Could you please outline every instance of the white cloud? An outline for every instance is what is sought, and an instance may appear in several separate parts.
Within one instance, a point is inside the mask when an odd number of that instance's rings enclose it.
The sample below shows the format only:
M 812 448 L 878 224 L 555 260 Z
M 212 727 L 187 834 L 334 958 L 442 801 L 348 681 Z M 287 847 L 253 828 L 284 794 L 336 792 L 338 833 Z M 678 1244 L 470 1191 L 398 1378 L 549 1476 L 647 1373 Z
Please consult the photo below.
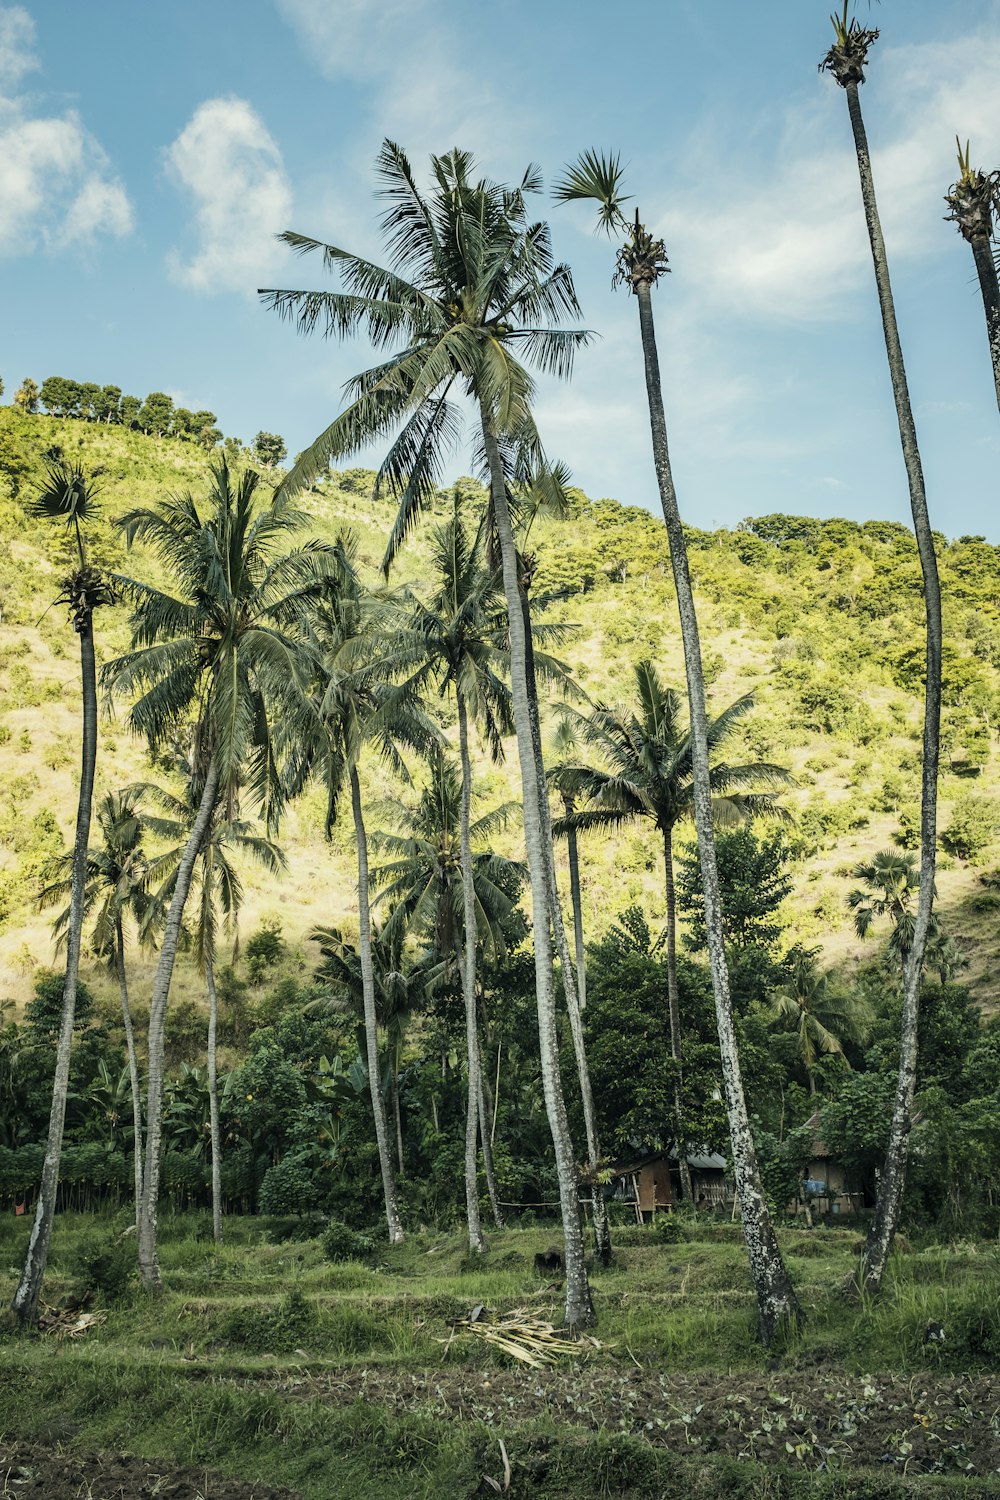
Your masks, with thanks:
M 40 242 L 53 251 L 91 243 L 101 234 L 123 237 L 133 228 L 132 208 L 123 185 L 112 173 L 107 155 L 73 110 L 59 116 L 34 116 L 25 100 L 9 92 L 0 101 L 3 112 L 0 116 L 0 255 L 25 254 Z M 22 7 L 0 9 L 0 89 L 8 89 L 38 65 L 31 50 L 35 37 L 34 23 Z
M 18 83 L 24 74 L 37 68 L 38 63 L 31 49 L 34 39 L 34 24 L 29 14 L 22 6 L 0 9 L 0 91 Z
M 870 276 L 870 253 L 861 205 L 856 162 L 843 92 L 829 79 L 814 101 L 787 111 L 778 158 L 765 174 L 751 161 L 729 160 L 723 226 L 718 212 L 691 213 L 692 202 L 705 203 L 704 174 L 718 176 L 718 162 L 698 159 L 702 183 L 684 194 L 683 206 L 666 210 L 661 218 L 674 264 L 722 309 L 756 317 L 810 320 L 842 315 L 844 295 Z M 944 191 L 956 175 L 954 142 L 957 131 L 972 138 L 974 155 L 991 164 L 1000 144 L 1000 34 L 993 28 L 952 40 L 873 52 L 868 85 L 862 92 L 883 229 L 892 260 L 921 257 L 940 248 L 951 228 L 942 224 Z
M 278 10 L 296 32 L 309 60 L 328 76 L 361 79 L 371 86 L 369 114 L 380 134 L 400 142 L 416 167 L 431 153 L 442 154 L 457 143 L 495 164 L 498 176 L 524 168 L 522 144 L 537 123 L 522 102 L 516 118 L 494 89 L 485 70 L 463 66 L 457 60 L 456 37 L 467 23 L 461 7 L 449 8 L 449 0 L 274 0 Z
M 202 103 L 167 152 L 168 168 L 177 182 L 194 200 L 197 248 L 187 260 L 175 249 L 167 259 L 171 275 L 178 282 L 204 292 L 231 290 L 253 295 L 267 274 L 285 258 L 274 236 L 290 225 L 292 195 L 278 147 L 250 103 L 238 98 L 218 98 Z

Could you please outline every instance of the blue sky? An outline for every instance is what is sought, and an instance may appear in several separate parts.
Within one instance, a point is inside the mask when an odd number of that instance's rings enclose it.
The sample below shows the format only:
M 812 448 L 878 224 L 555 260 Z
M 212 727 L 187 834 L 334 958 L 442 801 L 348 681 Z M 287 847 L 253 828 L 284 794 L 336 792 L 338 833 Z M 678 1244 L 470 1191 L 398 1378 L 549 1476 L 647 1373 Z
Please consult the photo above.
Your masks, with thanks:
M 694 525 L 728 525 L 764 511 L 909 519 L 844 96 L 815 66 L 829 42 L 828 1 L 662 0 L 635 21 L 600 0 L 236 0 L 0 3 L 0 369 L 9 397 L 23 375 L 66 374 L 215 410 L 225 431 L 249 441 L 259 428 L 281 432 L 294 453 L 336 414 L 343 380 L 366 362 L 367 349 L 303 340 L 256 302 L 255 287 L 322 284 L 320 268 L 292 258 L 272 237 L 285 226 L 372 254 L 379 251 L 372 163 L 382 137 L 398 139 L 416 164 L 456 143 L 474 150 L 490 176 L 511 177 L 535 160 L 550 183 L 564 162 L 589 145 L 619 148 L 644 217 L 665 235 L 673 271 L 655 296 L 672 453 L 684 516 Z M 955 174 L 954 135 L 970 136 L 976 163 L 1000 167 L 1000 0 L 883 0 L 868 23 L 882 27 L 863 96 L 934 523 L 950 535 L 977 531 L 1000 543 L 1000 428 L 971 253 L 943 216 L 942 196 Z M 548 445 L 590 494 L 656 506 L 634 304 L 610 287 L 612 252 L 581 208 L 547 209 L 559 254 L 573 265 L 587 325 L 600 335 L 567 388 L 541 383 L 537 411 Z

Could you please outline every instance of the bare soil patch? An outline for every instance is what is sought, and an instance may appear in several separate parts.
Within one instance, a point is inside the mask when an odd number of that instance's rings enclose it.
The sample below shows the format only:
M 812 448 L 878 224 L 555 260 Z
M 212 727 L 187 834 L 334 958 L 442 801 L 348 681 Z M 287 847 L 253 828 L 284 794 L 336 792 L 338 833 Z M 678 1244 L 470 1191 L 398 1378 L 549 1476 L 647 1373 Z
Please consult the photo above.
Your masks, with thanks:
M 582 1364 L 571 1369 L 442 1369 L 409 1373 L 370 1369 L 325 1375 L 302 1374 L 267 1383 L 293 1399 L 319 1399 L 339 1406 L 364 1401 L 397 1411 L 423 1411 L 442 1418 L 481 1420 L 500 1430 L 546 1415 L 561 1428 L 627 1434 L 693 1456 L 699 1452 L 784 1464 L 816 1471 L 873 1466 L 894 1474 L 1000 1476 L 1000 1375 L 957 1377 L 926 1371 L 914 1376 L 861 1376 L 805 1370 L 758 1374 L 672 1374 L 645 1370 L 617 1371 Z
M 297 1491 L 229 1478 L 201 1468 L 174 1469 L 166 1462 L 109 1454 L 60 1453 L 42 1445 L 0 1442 L 0 1495 L 26 1500 L 294 1500 Z

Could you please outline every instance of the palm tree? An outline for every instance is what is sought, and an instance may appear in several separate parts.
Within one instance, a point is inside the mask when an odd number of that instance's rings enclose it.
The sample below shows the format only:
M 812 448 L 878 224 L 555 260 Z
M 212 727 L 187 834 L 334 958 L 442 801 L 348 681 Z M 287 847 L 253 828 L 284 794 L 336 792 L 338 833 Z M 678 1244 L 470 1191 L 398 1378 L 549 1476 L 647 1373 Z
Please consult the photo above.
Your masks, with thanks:
M 373 846 L 394 858 L 372 871 L 372 882 L 393 909 L 384 931 L 416 929 L 432 940 L 448 972 L 454 963 L 461 977 L 467 1034 L 468 1080 L 466 1134 L 466 1195 L 471 1253 L 482 1253 L 484 1243 L 478 1226 L 477 1131 L 481 1136 L 490 1198 L 497 1227 L 503 1227 L 484 1107 L 477 1013 L 476 958 L 477 946 L 496 957 L 505 953 L 504 925 L 514 912 L 524 868 L 491 852 L 473 855 L 473 844 L 486 840 L 505 825 L 512 810 L 507 804 L 471 822 L 471 796 L 466 798 L 467 744 L 461 776 L 439 749 L 430 756 L 431 779 L 414 808 L 396 807 L 397 833 L 373 833 Z
M 963 152 L 958 140 L 959 179 L 951 187 L 945 199 L 950 211 L 946 218 L 956 223 L 958 230 L 971 246 L 983 300 L 997 401 L 1000 409 L 1000 282 L 992 248 L 994 214 L 1000 211 L 1000 170 L 987 174 L 971 167 L 969 142 Z
M 514 190 L 473 176 L 476 164 L 460 149 L 432 159 L 433 192 L 422 196 L 403 150 L 386 140 L 377 163 L 388 208 L 382 220 L 391 259 L 389 269 L 301 235 L 286 232 L 283 240 L 300 253 L 321 252 L 325 266 L 340 271 L 346 292 L 263 291 L 264 301 L 309 334 L 320 325 L 326 334 L 344 339 L 362 331 L 378 349 L 396 348 L 381 362 L 348 383 L 346 408 L 299 458 L 281 489 L 290 495 L 312 480 L 330 460 L 395 435 L 377 478 L 376 493 L 386 487 L 399 504 L 386 555 L 388 567 L 419 512 L 433 496 L 442 463 L 459 430 L 455 396 L 470 397 L 477 414 L 508 611 L 513 707 L 522 783 L 526 850 L 532 901 L 536 988 L 543 1084 L 557 1166 L 565 1244 L 567 1325 L 575 1327 L 593 1319 L 577 1197 L 576 1166 L 559 1073 L 550 922 L 553 902 L 551 845 L 546 853 L 544 778 L 539 775 L 537 718 L 528 689 L 528 646 L 510 507 L 510 488 L 545 469 L 545 456 L 532 412 L 534 383 L 523 359 L 548 373 L 568 377 L 575 352 L 591 335 L 554 325 L 579 311 L 569 268 L 554 263 L 547 224 L 530 222 L 525 200 L 540 184 L 533 167 Z
M 496 573 L 482 564 L 483 525 L 471 535 L 462 519 L 455 490 L 449 521 L 432 532 L 432 561 L 436 591 L 426 605 L 416 605 L 416 628 L 424 640 L 427 661 L 442 694 L 455 691 L 461 764 L 460 852 L 464 954 L 459 963 L 466 1019 L 468 1071 L 465 1168 L 468 1223 L 471 1253 L 482 1253 L 485 1247 L 479 1224 L 477 1176 L 477 1124 L 481 1124 L 485 1154 L 491 1155 L 485 1123 L 480 1121 L 482 1084 L 476 1005 L 476 958 L 477 936 L 471 836 L 472 774 L 469 741 L 469 715 L 481 726 L 494 761 L 503 758 L 503 737 L 514 729 L 509 690 L 497 672 L 507 664 L 502 646 L 506 625 L 500 581 Z M 494 1183 L 490 1183 L 494 1215 L 500 1214 Z
M 864 883 L 848 893 L 847 904 L 853 914 L 855 931 L 860 938 L 867 938 L 874 921 L 887 917 L 892 925 L 888 949 L 903 968 L 913 948 L 916 919 L 915 904 L 922 876 L 910 855 L 900 850 L 890 848 L 857 865 L 852 872 L 855 879 Z
M 429 951 L 407 965 L 404 955 L 405 927 L 392 924 L 391 918 L 380 928 L 373 924 L 371 949 L 376 1027 L 385 1034 L 389 1056 L 389 1091 L 391 1095 L 399 1173 L 404 1171 L 403 1143 L 399 1083 L 403 1046 L 409 1022 L 424 1002 L 439 968 L 437 956 Z M 367 1053 L 365 993 L 360 947 L 350 942 L 338 927 L 315 927 L 308 936 L 319 944 L 323 960 L 316 970 L 316 977 L 330 988 L 333 1005 L 347 1004 L 361 1021 L 361 1048 Z M 383 1093 L 382 1070 L 376 1066 L 374 1073 L 377 1088 Z M 372 1077 L 370 1059 L 363 1072 L 370 1089 Z
M 862 1044 L 869 1033 L 873 1017 L 869 1003 L 836 986 L 830 975 L 817 971 L 812 953 L 799 949 L 793 957 L 792 971 L 786 986 L 775 995 L 769 1018 L 783 1030 L 797 1031 L 800 1057 L 808 1078 L 810 1095 L 816 1094 L 815 1069 L 818 1055 L 836 1056 L 846 1064 L 843 1042 Z
M 379 1084 L 376 996 L 373 958 L 368 843 L 358 770 L 366 747 L 372 746 L 404 779 L 407 774 L 398 745 L 424 753 L 438 734 L 418 704 L 419 673 L 397 684 L 393 681 L 412 661 L 413 643 L 406 634 L 402 600 L 398 595 L 365 593 L 355 573 L 353 544 L 343 537 L 337 541 L 340 581 L 313 601 L 310 613 L 310 695 L 308 711 L 297 716 L 296 787 L 315 772 L 327 788 L 327 834 L 331 831 L 345 780 L 349 785 L 358 863 L 359 953 L 363 993 L 368 1072 L 390 1243 L 402 1243 L 403 1235 L 383 1099 Z
M 141 807 L 144 789 L 137 785 L 106 794 L 97 805 L 96 815 L 102 842 L 88 851 L 87 876 L 84 900 L 85 913 L 96 912 L 90 944 L 97 955 L 106 959 L 117 979 L 123 1020 L 132 1102 L 136 1224 L 142 1199 L 143 1157 L 141 1090 L 125 962 L 125 918 L 130 914 L 141 927 L 147 908 L 148 863 L 143 845 L 146 828 Z M 42 906 L 65 895 L 72 876 L 53 882 L 40 895 L 39 902 Z M 65 941 L 72 908 L 67 908 L 57 918 L 53 927 L 58 943 Z
M 589 716 L 565 707 L 563 714 L 611 768 L 606 771 L 579 764 L 562 767 L 551 779 L 562 792 L 589 804 L 556 823 L 557 834 L 593 828 L 615 828 L 638 817 L 653 821 L 663 842 L 666 907 L 666 948 L 671 1051 L 675 1067 L 675 1127 L 687 1196 L 692 1191 L 684 1152 L 683 1067 L 676 956 L 676 907 L 673 854 L 674 828 L 695 817 L 691 734 L 683 724 L 681 696 L 662 682 L 653 664 L 645 659 L 634 667 L 639 708 L 597 706 Z M 717 764 L 710 768 L 713 822 L 722 827 L 762 814 L 788 819 L 772 792 L 741 790 L 752 786 L 785 786 L 793 780 L 785 770 L 768 762 L 737 766 Z M 753 708 L 753 696 L 747 693 L 705 726 L 710 754 Z
M 855 17 L 848 21 L 848 0 L 844 0 L 843 14 L 832 17 L 836 39 L 819 68 L 830 72 L 847 96 L 872 255 L 923 584 L 926 619 L 926 674 L 922 780 L 920 893 L 905 974 L 899 1070 L 888 1146 L 874 1215 L 861 1261 L 860 1277 L 868 1291 L 879 1291 L 899 1215 L 907 1165 L 911 1110 L 916 1083 L 919 994 L 924 948 L 931 929 L 936 849 L 936 805 L 940 739 L 942 630 L 940 590 L 934 544 L 927 507 L 923 474 L 895 314 L 888 264 L 878 211 L 866 133 L 860 105 L 859 88 L 864 81 L 869 49 L 880 33 L 861 27 Z
M 38 517 L 61 522 L 72 530 L 76 551 L 76 564 L 63 583 L 58 601 L 68 606 L 73 627 L 80 639 L 82 702 L 82 746 L 81 775 L 72 860 L 71 894 L 62 1018 L 56 1046 L 56 1061 L 46 1149 L 37 1204 L 22 1275 L 11 1303 L 11 1317 L 22 1326 L 35 1322 L 50 1243 L 64 1128 L 87 881 L 87 864 L 97 745 L 97 701 L 93 616 L 96 609 L 110 600 L 110 592 L 99 571 L 88 559 L 81 526 L 93 518 L 96 508 L 96 487 L 79 466 L 62 461 L 49 463 L 44 484 L 28 510 Z
M 771 1344 L 782 1324 L 798 1319 L 798 1304 L 770 1222 L 747 1111 L 732 1012 L 714 841 L 709 739 L 699 635 L 684 534 L 670 462 L 652 307 L 652 289 L 669 269 L 664 242 L 652 234 L 642 222 L 638 207 L 631 222 L 625 218 L 620 158 L 588 151 L 568 170 L 556 189 L 557 202 L 588 200 L 598 203 L 599 226 L 625 235 L 616 257 L 615 282 L 627 287 L 637 300 L 655 469 L 668 538 L 679 613 L 688 688 L 693 808 L 702 871 L 708 944 L 736 1186 L 742 1212 L 743 1231 L 758 1302 L 762 1341 Z
M 197 860 L 196 918 L 193 937 L 195 959 L 205 978 L 209 1009 L 206 1062 L 210 1128 L 213 1236 L 216 1243 L 223 1241 L 221 1170 L 222 1148 L 217 1060 L 218 1001 L 215 977 L 215 961 L 220 916 L 236 955 L 238 943 L 238 918 L 243 899 L 243 882 L 230 856 L 235 855 L 255 862 L 274 876 L 285 868 L 285 857 L 274 842 L 256 832 L 251 822 L 236 817 L 235 787 L 227 808 L 217 805 Z M 170 841 L 172 846 L 150 863 L 150 877 L 162 882 L 151 896 L 145 924 L 147 930 L 162 923 L 173 898 L 181 862 L 198 808 L 198 783 L 189 780 L 186 796 L 178 796 L 153 785 L 144 789 L 161 804 L 167 816 L 146 817 L 146 826 L 155 834 Z
M 285 797 L 280 758 L 287 747 L 287 727 L 300 708 L 300 609 L 319 575 L 333 576 L 333 550 L 312 540 L 282 555 L 279 545 L 308 519 L 288 506 L 258 501 L 259 476 L 253 469 L 234 477 L 224 458 L 214 465 L 208 502 L 200 506 L 190 494 L 165 499 L 155 509 L 133 509 L 119 522 L 129 542 L 145 542 L 166 570 L 178 593 L 121 576 L 116 583 L 132 604 L 132 649 L 103 668 L 102 680 L 108 688 L 134 699 L 127 720 L 155 751 L 172 743 L 180 726 L 195 722 L 189 777 L 197 788 L 197 809 L 176 873 L 150 1002 L 146 1159 L 138 1243 L 140 1273 L 146 1289 L 161 1290 L 156 1231 L 161 1161 L 165 1015 L 184 909 L 196 863 L 219 801 L 241 785 L 271 828 L 275 826 Z

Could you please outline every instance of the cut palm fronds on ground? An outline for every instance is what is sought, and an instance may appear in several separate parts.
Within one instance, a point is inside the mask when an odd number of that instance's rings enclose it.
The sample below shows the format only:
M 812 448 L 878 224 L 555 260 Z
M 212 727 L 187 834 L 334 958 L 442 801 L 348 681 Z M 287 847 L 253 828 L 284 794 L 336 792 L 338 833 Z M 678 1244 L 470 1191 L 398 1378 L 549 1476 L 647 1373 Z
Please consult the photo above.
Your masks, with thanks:
M 446 1343 L 447 1348 L 457 1334 L 471 1334 L 523 1363 L 536 1368 L 553 1363 L 561 1356 L 579 1356 L 584 1349 L 602 1347 L 599 1341 L 589 1336 L 581 1339 L 568 1339 L 560 1336 L 552 1325 L 527 1308 L 518 1308 L 500 1316 L 478 1303 L 466 1317 L 456 1322 Z
M 62 1338 L 78 1338 L 92 1328 L 107 1321 L 107 1313 L 103 1311 L 93 1312 L 81 1312 L 78 1308 L 68 1309 L 45 1307 L 38 1318 L 38 1326 L 41 1331 Z

